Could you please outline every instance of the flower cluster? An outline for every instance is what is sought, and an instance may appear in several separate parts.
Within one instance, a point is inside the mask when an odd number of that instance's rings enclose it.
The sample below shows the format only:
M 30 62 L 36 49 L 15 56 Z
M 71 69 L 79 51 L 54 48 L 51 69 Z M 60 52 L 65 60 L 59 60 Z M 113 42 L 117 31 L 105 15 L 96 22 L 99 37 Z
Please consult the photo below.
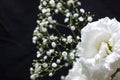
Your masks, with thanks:
M 115 19 L 110 19 L 107 17 L 102 19 L 101 19 L 98 21 L 97 21 L 90 23 L 81 30 L 81 41 L 77 46 L 77 55 L 80 56 L 74 64 L 72 69 L 70 70 L 68 75 L 66 76 L 65 80 L 120 80 L 120 46 L 120 22 L 119 22 Z
M 55 72 L 64 67 L 66 67 L 72 64 L 76 57 L 76 46 L 80 40 L 80 29 L 87 24 L 87 23 L 92 21 L 92 14 L 91 16 L 90 12 L 86 12 L 82 7 L 81 9 L 81 2 L 80 2 L 77 0 L 40 0 L 40 4 L 38 8 L 39 8 L 40 12 L 38 15 L 37 26 L 33 34 L 33 43 L 36 44 L 38 50 L 37 53 L 37 59 L 34 59 L 33 62 L 33 67 L 30 68 L 30 72 L 31 74 L 30 78 L 33 80 L 45 78 L 43 77 L 47 76 L 53 76 Z M 62 76 L 61 78 L 63 79 L 64 77 Z

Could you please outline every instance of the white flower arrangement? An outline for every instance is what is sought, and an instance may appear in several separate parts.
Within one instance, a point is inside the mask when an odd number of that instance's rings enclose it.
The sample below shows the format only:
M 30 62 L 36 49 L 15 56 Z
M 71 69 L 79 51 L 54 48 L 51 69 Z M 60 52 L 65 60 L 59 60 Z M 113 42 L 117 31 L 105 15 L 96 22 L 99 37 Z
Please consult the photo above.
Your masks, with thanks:
M 119 80 L 120 72 L 120 45 L 120 36 L 119 38 L 120 32 L 120 23 L 114 19 L 105 18 L 98 20 L 100 21 L 91 22 L 93 19 L 93 15 L 90 14 L 90 12 L 86 12 L 82 7 L 81 9 L 81 4 L 82 3 L 77 0 L 66 0 L 68 1 L 60 0 L 40 0 L 40 4 L 38 8 L 39 8 L 40 12 L 38 15 L 37 26 L 33 34 L 33 43 L 36 44 L 38 51 L 36 52 L 37 54 L 36 59 L 33 60 L 33 65 L 30 69 L 31 77 L 30 75 L 31 80 L 41 80 L 45 78 L 47 76 L 51 77 L 59 70 L 65 67 L 72 66 L 73 64 L 73 68 L 69 70 L 69 72 L 67 76 L 66 77 L 62 75 L 61 74 L 61 79 L 64 80 Z M 82 30 L 80 28 L 84 27 Z

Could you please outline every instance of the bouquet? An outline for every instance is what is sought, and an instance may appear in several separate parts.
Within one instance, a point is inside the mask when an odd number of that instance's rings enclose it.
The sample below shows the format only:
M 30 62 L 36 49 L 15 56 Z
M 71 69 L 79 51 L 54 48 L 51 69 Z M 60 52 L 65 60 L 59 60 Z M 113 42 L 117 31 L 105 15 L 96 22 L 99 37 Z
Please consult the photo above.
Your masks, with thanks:
M 31 77 L 30 75 L 31 80 L 44 80 L 46 76 L 47 77 L 51 80 L 55 80 L 54 79 L 49 77 L 55 76 L 54 75 L 60 70 L 65 69 L 69 71 L 67 74 L 62 74 L 60 78 L 63 80 L 119 80 L 120 78 L 120 36 L 119 38 L 120 30 L 120 23 L 115 19 L 110 19 L 107 17 L 94 22 L 92 22 L 93 18 L 93 16 L 90 12 L 86 12 L 81 6 L 81 2 L 77 0 L 66 0 L 68 1 L 60 0 L 40 0 L 40 4 L 38 8 L 39 8 L 40 12 L 38 15 L 37 26 L 33 34 L 33 42 L 36 46 L 38 50 L 36 53 L 37 53 L 36 59 L 34 59 L 32 65 L 33 65 L 30 69 Z

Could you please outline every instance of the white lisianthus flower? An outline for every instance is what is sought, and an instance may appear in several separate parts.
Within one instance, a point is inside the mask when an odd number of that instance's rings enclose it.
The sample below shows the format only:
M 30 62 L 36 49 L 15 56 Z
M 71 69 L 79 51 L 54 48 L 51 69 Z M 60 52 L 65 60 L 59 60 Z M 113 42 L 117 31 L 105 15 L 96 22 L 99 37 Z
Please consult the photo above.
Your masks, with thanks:
M 81 30 L 81 41 L 77 46 L 78 49 L 77 54 L 80 58 L 75 62 L 74 61 L 73 68 L 68 72 L 70 73 L 66 76 L 65 80 L 111 80 L 111 75 L 116 72 L 117 68 L 120 68 L 120 24 L 116 19 L 112 19 L 112 20 L 107 17 L 102 19 L 101 19 L 97 21 L 90 23 Z

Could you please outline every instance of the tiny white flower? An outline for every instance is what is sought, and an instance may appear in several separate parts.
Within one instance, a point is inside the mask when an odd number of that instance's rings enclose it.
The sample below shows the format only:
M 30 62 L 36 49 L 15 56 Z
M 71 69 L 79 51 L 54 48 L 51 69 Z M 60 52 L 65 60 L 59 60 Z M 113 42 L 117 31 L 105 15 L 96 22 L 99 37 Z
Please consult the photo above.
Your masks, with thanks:
M 50 52 L 53 53 L 54 51 L 54 49 L 50 49 Z
M 49 56 L 53 53 L 54 53 L 55 50 L 54 49 L 50 49 L 49 52 L 48 50 L 46 54 Z
M 61 78 L 61 80 L 64 80 L 65 78 L 66 77 L 62 75 Z
M 50 28 L 53 28 L 53 25 L 49 25 Z
M 51 56 L 51 53 L 48 51 L 45 53 L 49 56 Z
M 80 17 L 78 18 L 80 22 L 84 21 L 83 17 Z
M 46 60 L 47 58 L 47 56 L 44 56 L 43 59 Z
M 50 22 L 53 20 L 51 16 L 49 16 L 48 19 L 49 23 Z
M 54 42 L 53 41 L 51 45 L 54 49 L 56 47 L 56 43 Z
M 37 51 L 37 58 L 41 57 L 41 55 L 39 51 Z
M 56 63 L 60 63 L 62 61 L 59 59 L 57 59 Z
M 64 21 L 66 24 L 69 20 L 69 18 L 65 18 Z
M 76 37 L 79 41 L 80 37 L 79 36 Z
M 47 12 L 47 9 L 43 8 L 42 11 L 43 14 Z
M 38 36 L 33 36 L 33 39 L 32 40 L 35 45 L 37 38 L 37 37 Z
M 60 11 L 57 9 L 55 9 L 55 13 L 58 13 Z
M 58 36 L 54 36 L 54 40 L 57 40 L 58 38 Z
M 35 68 L 38 68 L 39 67 L 39 63 L 35 63 Z
M 41 27 L 41 29 L 43 32 L 47 32 L 47 28 L 43 27 Z
M 70 13 L 69 9 L 67 9 L 66 8 L 65 13 Z
M 77 2 L 77 5 L 81 6 L 81 2 Z
M 66 56 L 64 56 L 63 59 L 66 60 L 69 58 Z
M 80 9 L 81 14 L 82 13 L 85 13 L 85 10 L 84 9 Z
M 46 12 L 50 12 L 50 8 L 45 9 L 48 11 Z
M 38 23 L 36 24 L 40 24 L 41 23 L 40 20 L 35 21 Z
M 74 31 L 75 30 L 75 26 L 71 26 L 71 30 Z
M 67 37 L 67 42 L 70 43 L 73 41 L 72 38 L 72 36 L 70 35 L 68 36 Z
M 70 5 L 74 3 L 74 1 L 72 0 L 68 0 L 67 3 L 67 5 Z
M 39 52 L 40 50 L 42 53 L 43 49 L 44 48 L 39 48 Z
M 55 7 L 55 1 L 54 0 L 50 0 L 49 3 L 52 7 Z
M 48 67 L 48 64 L 47 63 L 43 63 L 42 65 L 44 68 Z
M 52 23 L 56 23 L 56 20 L 52 20 L 51 24 Z
M 37 54 L 40 54 L 39 50 L 38 52 L 37 50 Z
M 79 15 L 80 14 L 76 13 L 73 15 L 75 18 L 79 16 Z
M 40 76 L 37 74 L 33 74 L 29 77 L 33 80 L 34 80 L 38 77 Z
M 36 36 L 41 37 L 42 35 L 42 34 L 38 32 L 37 31 Z
M 47 2 L 45 1 L 43 1 L 43 5 L 46 6 L 47 4 Z
M 48 12 L 47 11 L 46 16 L 50 16 L 51 14 L 52 13 Z
M 33 72 L 37 73 L 41 70 L 41 66 L 39 65 L 37 66 L 35 66 L 35 71 Z
M 67 63 L 65 63 L 65 67 L 68 67 L 69 64 Z
M 66 51 L 63 51 L 62 54 L 63 57 L 66 57 L 68 55 Z
M 34 31 L 34 33 L 38 32 L 39 26 L 37 26 Z
M 43 19 L 42 22 L 45 22 L 46 20 L 47 19 Z M 47 12 L 47 9 L 46 10 Z
M 62 41 L 66 42 L 68 40 L 66 38 L 62 38 Z
M 42 10 L 42 5 L 40 5 L 38 6 L 39 10 Z
M 62 3 L 60 2 L 58 2 L 56 7 L 58 7 L 56 8 L 60 10 L 62 6 Z
M 42 22 L 40 23 L 39 24 L 41 28 L 44 26 L 44 23 Z
M 50 40 L 54 40 L 58 39 L 58 37 L 53 35 L 51 35 L 50 38 Z
M 50 40 L 54 40 L 54 37 L 56 36 L 52 35 L 50 36 Z
M 70 53 L 70 58 L 73 59 L 75 58 L 75 56 L 73 52 Z
M 90 15 L 87 19 L 90 23 L 93 19 Z
M 56 63 L 52 63 L 52 67 L 55 68 L 57 67 L 57 64 Z
M 66 15 L 66 17 L 70 17 L 70 13 L 69 11 Z
M 42 38 L 43 42 L 43 44 L 46 44 L 47 40 L 48 39 Z
M 47 21 L 45 21 L 44 24 L 46 25 L 50 22 Z
M 53 77 L 53 73 L 49 73 L 50 78 L 52 75 Z
M 31 71 L 35 70 L 31 67 L 30 70 Z

